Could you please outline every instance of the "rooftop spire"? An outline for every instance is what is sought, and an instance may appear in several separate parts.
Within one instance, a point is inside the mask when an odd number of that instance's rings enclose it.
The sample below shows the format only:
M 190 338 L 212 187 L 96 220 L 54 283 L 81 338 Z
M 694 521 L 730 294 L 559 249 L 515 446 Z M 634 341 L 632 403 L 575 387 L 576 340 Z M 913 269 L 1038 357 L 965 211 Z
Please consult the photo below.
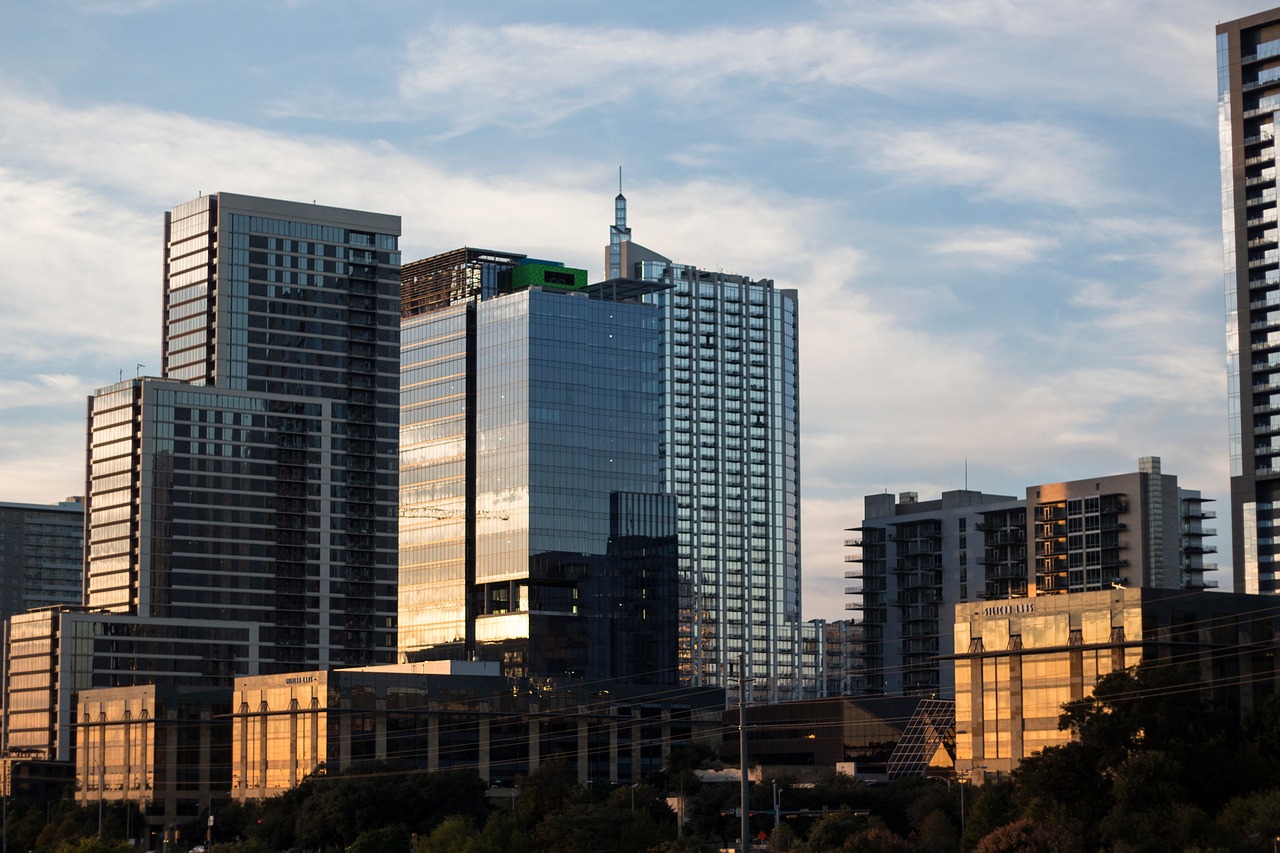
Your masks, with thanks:
M 608 252 L 608 269 L 607 278 L 622 278 L 622 257 L 621 244 L 630 240 L 630 229 L 627 225 L 626 199 L 622 192 L 622 166 L 619 166 L 618 180 L 619 184 L 619 192 L 615 199 L 615 223 L 610 229 L 610 244 Z

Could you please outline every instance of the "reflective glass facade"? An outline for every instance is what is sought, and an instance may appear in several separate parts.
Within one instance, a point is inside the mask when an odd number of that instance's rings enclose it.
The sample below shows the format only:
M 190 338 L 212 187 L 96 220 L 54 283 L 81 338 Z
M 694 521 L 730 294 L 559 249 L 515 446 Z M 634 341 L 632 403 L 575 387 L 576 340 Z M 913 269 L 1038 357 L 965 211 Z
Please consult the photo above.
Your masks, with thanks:
M 675 263 L 631 241 L 625 221 L 625 200 L 620 198 L 605 263 L 625 277 L 667 285 L 645 298 L 662 310 L 663 396 L 663 482 L 679 503 L 681 676 L 688 684 L 736 687 L 738 658 L 745 652 L 754 695 L 775 700 L 804 696 L 800 660 L 800 554 L 798 324 L 796 291 L 774 287 L 774 283 Z
M 395 653 L 399 306 L 399 217 L 219 193 L 182 204 L 165 216 L 164 377 L 129 380 L 102 389 L 90 399 L 86 605 L 141 617 L 257 623 L 264 672 L 318 665 L 389 662 Z
M 1280 225 L 1277 220 L 1276 117 L 1280 107 L 1280 10 L 1273 10 L 1217 26 L 1218 97 L 1228 378 L 1229 436 L 1235 590 L 1268 593 L 1280 591 L 1276 560 L 1280 559 L 1280 540 L 1275 531 L 1280 522 Z
M 478 289 L 443 307 L 405 318 L 402 329 L 400 645 L 410 659 L 472 656 L 501 662 L 508 674 L 557 673 L 663 681 L 674 679 L 675 503 L 661 492 L 659 311 L 652 306 L 604 298 L 602 293 L 541 287 L 513 291 L 504 287 L 486 298 Z M 519 284 L 521 263 L 503 281 Z M 432 258 L 411 267 L 434 266 Z

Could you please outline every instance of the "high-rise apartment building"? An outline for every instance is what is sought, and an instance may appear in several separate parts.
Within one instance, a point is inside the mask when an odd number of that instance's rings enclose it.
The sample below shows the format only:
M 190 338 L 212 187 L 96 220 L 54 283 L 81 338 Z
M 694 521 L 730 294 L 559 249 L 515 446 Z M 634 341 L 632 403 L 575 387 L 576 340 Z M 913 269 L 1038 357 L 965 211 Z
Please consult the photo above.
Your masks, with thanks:
M 739 657 L 746 653 L 749 683 L 756 697 L 776 700 L 802 696 L 801 671 L 798 319 L 796 290 L 775 287 L 775 282 L 681 265 L 632 241 L 626 218 L 626 199 L 619 193 L 605 261 L 610 280 L 636 280 L 666 285 L 643 297 L 662 311 L 662 485 L 677 498 L 680 558 L 680 667 L 685 683 L 736 689 Z
M 1171 589 L 1201 589 L 1218 585 L 1203 576 L 1218 567 L 1203 562 L 1204 555 L 1217 550 L 1204 541 L 1217 532 L 1202 525 L 1204 520 L 1213 517 L 1199 491 L 1180 488 L 1176 476 L 1162 473 L 1159 457 L 1143 457 L 1137 472 L 1027 487 L 1026 507 L 1032 527 L 1028 536 L 1031 565 L 1027 578 L 1033 596 L 1103 590 L 1114 586 Z
M 952 646 L 954 608 L 965 601 L 994 601 L 1122 588 L 1201 590 L 1218 585 L 1203 576 L 1217 568 L 1203 559 L 1217 549 L 1206 541 L 1217 532 L 1203 524 L 1213 516 L 1200 492 L 1179 487 L 1176 476 L 1162 473 L 1159 457 L 1144 457 L 1136 472 L 1029 486 L 1023 498 L 968 491 L 944 492 L 939 500 L 920 502 L 914 493 L 870 495 L 864 499 L 864 519 L 847 545 L 859 549 L 845 559 L 860 566 L 845 574 L 861 583 L 848 591 L 856 597 L 851 609 L 861 610 L 867 687 L 871 692 L 954 695 L 954 670 L 939 660 Z
M 639 300 L 653 285 L 608 283 L 588 286 L 585 272 L 515 254 L 464 248 L 403 266 L 400 507 L 400 649 L 409 660 L 449 658 L 498 661 L 508 676 L 565 674 L 662 682 L 675 682 L 676 504 L 661 488 L 659 310 Z
M 1277 218 L 1276 114 L 1280 109 L 1280 8 L 1217 26 L 1219 125 L 1228 367 L 1230 475 L 1234 589 L 1239 592 L 1264 593 L 1280 592 L 1280 538 L 1275 531 L 1280 528 L 1280 222 Z
M 163 377 L 126 380 L 98 391 L 90 400 L 85 605 L 144 618 L 186 620 L 192 624 L 253 623 L 261 656 L 245 672 L 276 672 L 317 665 L 390 663 L 395 653 L 399 307 L 399 218 L 394 216 L 219 193 L 176 206 L 165 218 Z
M 82 498 L 74 497 L 53 505 L 0 502 L 0 620 L 31 609 L 59 605 L 80 604 L 84 560 L 83 537 L 84 518 Z
M 861 583 L 850 590 L 858 598 L 862 616 L 865 691 L 874 693 L 951 696 L 954 689 L 953 672 L 937 659 L 951 646 L 952 609 L 957 603 L 987 595 L 983 560 L 987 542 L 998 534 L 986 532 L 987 516 L 1022 509 L 1022 502 L 1015 497 L 960 490 L 943 493 L 939 499 L 920 502 L 915 492 L 865 496 L 863 522 L 853 530 L 861 534 L 846 544 L 860 550 L 846 556 L 846 562 L 860 564 L 845 575 Z M 1025 579 L 1025 553 L 1020 568 Z

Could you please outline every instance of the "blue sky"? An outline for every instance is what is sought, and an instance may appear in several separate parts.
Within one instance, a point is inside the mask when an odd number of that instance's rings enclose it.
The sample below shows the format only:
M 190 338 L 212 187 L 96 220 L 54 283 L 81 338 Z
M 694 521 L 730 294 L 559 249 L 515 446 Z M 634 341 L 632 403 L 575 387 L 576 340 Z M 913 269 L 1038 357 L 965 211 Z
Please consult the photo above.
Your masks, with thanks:
M 1227 505 L 1225 358 L 1213 27 L 1265 7 L 1241 2 L 990 0 L 867 2 L 434 2 L 51 0 L 8 4 L 0 21 L 0 500 L 49 503 L 83 490 L 84 395 L 125 375 L 159 373 L 162 211 L 199 193 L 224 190 L 401 214 L 405 260 L 469 244 L 559 259 L 600 276 L 620 164 L 635 240 L 682 262 L 773 280 L 800 291 L 804 616 L 843 617 L 843 529 L 860 521 L 864 494 L 913 490 L 924 500 L 965 484 L 989 492 L 1019 495 L 1026 484 L 1135 470 L 1138 456 L 1161 455 L 1165 470 Z M 1223 511 L 1218 546 L 1230 544 Z

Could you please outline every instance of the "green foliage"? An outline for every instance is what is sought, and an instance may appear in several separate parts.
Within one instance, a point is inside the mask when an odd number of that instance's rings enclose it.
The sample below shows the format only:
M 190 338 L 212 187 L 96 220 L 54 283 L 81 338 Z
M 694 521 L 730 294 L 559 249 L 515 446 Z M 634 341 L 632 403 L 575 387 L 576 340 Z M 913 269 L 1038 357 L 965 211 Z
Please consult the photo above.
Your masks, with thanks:
M 361 834 L 350 847 L 346 848 L 346 853 L 413 853 L 410 830 L 402 824 L 395 824 L 390 826 L 367 831 Z
M 973 849 L 983 837 L 998 828 L 1014 821 L 1017 816 L 1014 800 L 1014 785 L 1008 778 L 996 778 L 979 787 L 970 786 L 968 790 L 968 804 L 964 822 L 964 835 L 962 841 L 964 849 Z
M 413 853 L 470 853 L 475 850 L 480 834 L 468 819 L 458 816 L 447 818 L 427 836 L 420 839 Z
M 843 853 L 910 853 L 917 848 L 885 827 L 872 827 L 867 829 L 860 831 L 849 837 L 839 849 Z
M 1248 849 L 1248 842 L 1252 839 L 1273 839 L 1280 836 L 1280 788 L 1267 788 L 1247 795 L 1234 798 L 1225 805 L 1216 820 L 1221 838 L 1228 840 L 1238 849 Z
M 55 848 L 55 853 L 135 853 L 134 848 L 125 841 L 111 841 L 94 837 L 83 837 L 77 839 L 64 841 Z
M 883 822 L 871 816 L 854 814 L 847 812 L 833 812 L 820 817 L 809 830 L 804 848 L 805 853 L 825 853 L 842 850 L 845 842 L 854 836 L 872 829 L 883 829 Z
M 644 810 L 633 812 L 621 809 L 613 804 L 578 803 L 550 814 L 538 825 L 536 836 L 539 842 L 538 849 L 551 853 L 575 853 L 586 850 L 602 853 L 641 853 L 676 835 L 673 819 L 667 826 L 660 825 Z

